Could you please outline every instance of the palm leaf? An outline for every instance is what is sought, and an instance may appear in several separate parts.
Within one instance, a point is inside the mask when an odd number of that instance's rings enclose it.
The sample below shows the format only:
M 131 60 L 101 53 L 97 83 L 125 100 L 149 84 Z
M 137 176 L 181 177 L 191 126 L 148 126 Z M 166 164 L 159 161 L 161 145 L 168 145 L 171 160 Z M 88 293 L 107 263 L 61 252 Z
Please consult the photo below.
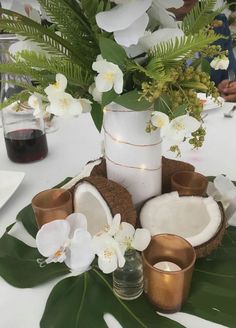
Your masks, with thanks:
M 30 19 L 25 16 L 19 14 L 5 9 L 0 9 L 0 14 L 4 14 L 4 18 L 0 19 L 0 29 L 6 32 L 17 34 L 23 36 L 27 39 L 36 42 L 41 48 L 45 50 L 49 53 L 57 55 L 68 59 L 72 57 L 75 61 L 79 61 L 77 53 L 68 41 L 59 36 L 54 32 L 50 29 L 45 27 Z
M 55 78 L 55 74 L 58 73 L 64 74 L 67 77 L 69 84 L 73 85 L 78 86 L 87 90 L 89 86 L 93 81 L 93 77 L 94 75 L 92 71 L 82 68 L 78 65 L 73 63 L 66 60 L 61 60 L 57 58 L 53 57 L 52 58 L 48 58 L 44 55 L 29 51 L 22 51 L 19 56 L 25 61 L 26 65 L 39 69 L 45 73 L 45 76 L 47 76 L 47 72 L 53 73 L 53 81 Z
M 94 36 L 91 28 L 89 23 L 87 19 L 81 10 L 79 14 L 71 7 L 72 3 L 69 5 L 66 0 L 39 0 L 39 2 L 48 14 L 57 27 L 60 31 L 73 46 L 76 51 L 77 51 L 79 56 L 85 56 L 86 60 L 89 56 L 91 63 L 99 52 L 98 44 Z M 77 1 L 70 1 L 75 3 Z
M 0 110 L 14 103 L 15 102 L 23 102 L 27 100 L 28 100 L 29 96 L 30 96 L 30 92 L 28 90 L 24 90 L 19 93 L 12 96 L 6 100 L 2 103 L 0 105 Z
M 214 11 L 214 7 L 217 1 L 215 0 L 203 0 L 205 1 L 198 2 L 191 11 L 184 19 L 183 21 L 182 28 L 184 31 L 186 35 L 193 35 L 198 32 L 202 29 L 206 27 L 214 18 L 216 16 L 222 12 L 226 7 L 226 6 L 221 7 Z
M 194 57 L 195 53 L 202 50 L 207 47 L 211 43 L 217 40 L 222 36 L 216 34 L 212 31 L 207 34 L 203 31 L 200 31 L 199 33 L 193 36 L 186 36 L 165 42 L 162 42 L 149 52 L 149 56 L 150 60 L 146 67 L 149 72 L 156 72 L 164 70 L 165 68 L 176 67 L 176 60 L 184 61 Z

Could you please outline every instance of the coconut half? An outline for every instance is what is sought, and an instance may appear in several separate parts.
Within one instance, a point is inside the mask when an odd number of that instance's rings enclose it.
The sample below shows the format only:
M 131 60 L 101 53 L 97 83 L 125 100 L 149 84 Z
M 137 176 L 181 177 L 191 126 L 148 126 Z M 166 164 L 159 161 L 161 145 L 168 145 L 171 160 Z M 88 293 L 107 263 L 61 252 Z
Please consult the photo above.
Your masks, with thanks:
M 110 225 L 115 214 L 120 213 L 121 215 L 121 220 L 128 222 L 135 226 L 136 222 L 136 212 L 132 203 L 131 195 L 129 194 L 127 190 L 118 184 L 103 177 L 96 176 L 94 177 L 89 177 L 81 180 L 75 187 L 73 191 L 74 197 L 74 212 L 82 213 L 86 216 L 88 224 L 88 231 L 93 235 L 101 231 L 108 225 Z
M 140 220 L 142 227 L 147 228 L 153 236 L 154 235 L 164 233 L 176 234 L 184 238 L 190 242 L 195 249 L 200 248 L 201 245 L 206 244 L 216 236 L 222 226 L 222 211 L 212 197 L 204 198 L 205 197 L 189 196 L 179 197 L 178 192 L 172 192 L 154 198 L 146 202 L 141 211 L 140 216 Z M 203 251 L 203 254 L 197 254 L 199 258 L 206 255 Z M 207 253 L 208 256 L 208 253 L 213 250 L 210 248 Z

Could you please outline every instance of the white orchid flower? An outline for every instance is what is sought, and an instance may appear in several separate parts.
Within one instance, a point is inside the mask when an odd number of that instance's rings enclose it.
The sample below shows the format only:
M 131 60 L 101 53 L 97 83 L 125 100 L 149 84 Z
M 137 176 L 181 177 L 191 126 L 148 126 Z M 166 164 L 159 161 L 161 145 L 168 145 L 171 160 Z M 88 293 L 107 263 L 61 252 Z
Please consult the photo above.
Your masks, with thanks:
M 145 32 L 144 36 L 139 40 L 139 46 L 144 50 L 142 51 L 147 51 L 151 49 L 162 42 L 166 42 L 171 40 L 175 42 L 185 35 L 184 34 L 184 33 L 181 29 L 177 28 L 164 28 L 156 31 L 152 33 L 150 31 Z
M 214 180 L 214 182 L 210 182 L 208 183 L 207 192 L 208 195 L 213 197 L 216 201 L 221 201 L 225 208 L 226 207 L 227 207 L 230 201 L 231 200 L 236 197 L 236 188 L 232 181 L 227 177 L 222 175 L 218 175 Z
M 158 22 L 162 28 L 176 28 L 178 27 L 178 23 L 176 20 L 175 15 L 166 9 L 166 1 L 160 0 L 153 0 L 152 3 L 152 5 L 148 12 L 151 21 L 153 20 L 155 23 Z M 172 6 L 167 6 L 170 7 Z
M 93 248 L 98 257 L 98 265 L 101 270 L 105 273 L 107 274 L 112 272 L 118 268 L 116 267 L 123 267 L 125 263 L 125 259 L 123 254 L 120 248 L 118 243 L 110 234 L 106 233 L 102 233 L 102 234 L 95 235 L 93 238 Z
M 227 69 L 229 65 L 229 58 L 224 55 L 221 55 L 216 57 L 211 61 L 210 65 L 213 69 L 218 70 L 227 70 Z
M 72 271 L 83 272 L 87 270 L 91 264 L 95 256 L 92 246 L 92 236 L 86 231 L 87 227 L 87 221 L 85 215 L 78 213 L 73 213 L 64 220 L 55 220 L 42 226 L 36 236 L 36 244 L 39 251 L 46 258 L 45 263 L 60 262 L 64 262 Z
M 70 94 L 63 92 L 57 92 L 52 95 L 48 96 L 48 99 L 50 103 L 45 110 L 49 113 L 53 114 L 57 116 L 61 116 L 65 117 L 76 116 L 82 113 L 83 109 L 80 99 L 76 99 L 71 96 Z
M 149 18 L 146 12 L 151 6 L 152 0 L 113 0 L 118 5 L 108 11 L 101 12 L 96 15 L 96 21 L 98 26 L 102 29 L 108 32 L 114 32 L 114 37 L 117 43 L 124 46 L 128 47 L 133 44 L 137 44 L 139 39 L 144 33 L 149 21 Z
M 66 90 L 67 84 L 67 78 L 62 74 L 58 73 L 57 75 L 56 73 L 56 82 L 54 84 L 50 84 L 47 88 L 44 89 L 45 93 L 49 96 L 54 96 L 54 94 L 64 92 Z
M 88 90 L 89 92 L 92 96 L 94 101 L 95 101 L 99 103 L 103 102 L 102 101 L 102 92 L 99 92 L 96 87 L 95 83 L 92 83 L 89 88 Z
M 164 113 L 159 111 L 155 111 L 152 113 L 151 120 L 152 125 L 158 128 L 164 129 L 168 126 L 169 122 L 169 116 Z
M 111 62 L 109 62 L 101 57 L 102 56 L 98 56 L 97 61 L 93 63 L 92 67 L 94 71 L 98 72 L 98 74 L 95 78 L 95 83 L 96 87 L 99 92 L 105 92 L 110 91 L 113 87 L 115 91 L 118 94 L 122 93 L 123 89 L 123 74 L 118 65 L 116 65 Z
M 194 132 L 200 128 L 201 123 L 196 119 L 195 118 L 188 115 L 183 115 L 177 117 L 171 121 L 165 132 L 164 136 L 172 141 L 174 141 L 176 145 L 177 145 L 183 141 L 185 137 L 186 137 L 193 132 Z
M 42 99 L 40 95 L 36 93 L 35 93 L 31 95 L 28 100 L 28 105 L 34 109 L 34 111 L 33 115 L 37 118 L 38 118 L 42 117 L 43 107 Z
M 130 224 L 126 222 L 121 222 L 119 231 L 115 234 L 114 239 L 118 242 L 123 253 L 127 250 L 133 248 L 139 251 L 143 251 L 148 245 L 151 239 L 151 237 L 150 232 L 146 229 L 136 229 Z

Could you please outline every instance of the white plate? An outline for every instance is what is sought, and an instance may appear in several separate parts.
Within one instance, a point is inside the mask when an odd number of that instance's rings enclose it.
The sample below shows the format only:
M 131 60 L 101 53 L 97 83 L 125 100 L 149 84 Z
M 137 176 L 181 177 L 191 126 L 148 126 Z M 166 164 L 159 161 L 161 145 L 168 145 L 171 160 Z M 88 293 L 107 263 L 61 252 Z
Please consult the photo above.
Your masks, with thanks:
M 16 190 L 22 181 L 25 175 L 25 173 L 24 172 L 6 171 L 0 171 L 0 209 L 4 205 L 13 194 Z
M 198 93 L 198 97 L 201 101 L 202 100 L 206 101 L 203 106 L 203 111 L 206 111 L 214 109 L 218 109 L 222 107 L 224 103 L 224 99 L 222 97 L 218 97 L 218 101 L 216 101 L 210 96 L 206 97 L 206 94 L 204 93 Z

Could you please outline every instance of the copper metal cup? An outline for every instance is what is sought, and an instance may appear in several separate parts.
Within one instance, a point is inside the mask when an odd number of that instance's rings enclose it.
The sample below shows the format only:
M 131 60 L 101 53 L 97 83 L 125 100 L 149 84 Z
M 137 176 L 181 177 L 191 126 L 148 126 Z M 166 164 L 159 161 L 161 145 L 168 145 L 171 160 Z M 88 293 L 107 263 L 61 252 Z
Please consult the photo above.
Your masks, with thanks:
M 72 197 L 71 193 L 67 190 L 62 189 L 58 188 L 56 189 L 51 189 L 43 191 L 37 194 L 32 200 L 32 205 L 33 209 L 36 219 L 37 224 L 39 228 L 43 225 L 54 220 L 60 219 L 64 219 L 70 214 L 71 214 L 73 209 L 72 204 Z
M 187 171 L 180 171 L 171 176 L 171 190 L 174 191 L 178 191 L 179 195 L 184 196 L 188 196 L 192 195 L 197 196 L 203 196 L 205 193 L 207 188 L 208 182 L 207 178 L 203 175 L 199 173 L 195 172 Z
M 155 307 L 159 311 L 165 313 L 173 313 L 179 311 L 183 303 L 186 299 L 188 295 L 191 283 L 192 274 L 196 257 L 195 251 L 191 244 L 181 237 L 170 234 L 160 234 L 152 237 L 151 241 L 147 249 L 142 253 L 144 273 L 144 290 L 149 300 Z M 182 269 L 179 271 L 164 271 L 153 267 L 156 263 L 162 261 L 168 261 L 176 264 Z

